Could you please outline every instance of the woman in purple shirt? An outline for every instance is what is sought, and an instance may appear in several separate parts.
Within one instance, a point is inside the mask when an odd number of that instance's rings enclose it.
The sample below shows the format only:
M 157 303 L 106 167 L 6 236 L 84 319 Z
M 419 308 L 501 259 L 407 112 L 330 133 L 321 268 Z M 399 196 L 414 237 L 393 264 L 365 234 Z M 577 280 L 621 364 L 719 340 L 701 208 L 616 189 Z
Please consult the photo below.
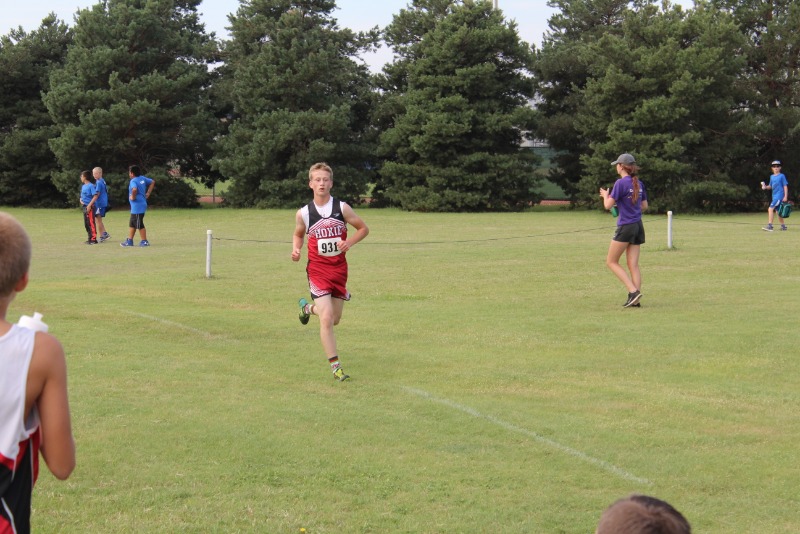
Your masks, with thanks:
M 620 177 L 611 190 L 600 188 L 600 195 L 603 199 L 605 209 L 610 209 L 616 204 L 619 211 L 618 225 L 609 247 L 606 263 L 609 268 L 628 289 L 628 297 L 624 307 L 638 307 L 641 296 L 641 275 L 638 263 L 641 244 L 645 243 L 645 233 L 641 218 L 643 210 L 647 210 L 648 204 L 644 183 L 639 180 L 637 175 L 639 169 L 632 155 L 626 153 L 621 155 L 611 164 L 616 166 L 616 170 Z M 620 258 L 625 252 L 629 274 L 620 264 Z

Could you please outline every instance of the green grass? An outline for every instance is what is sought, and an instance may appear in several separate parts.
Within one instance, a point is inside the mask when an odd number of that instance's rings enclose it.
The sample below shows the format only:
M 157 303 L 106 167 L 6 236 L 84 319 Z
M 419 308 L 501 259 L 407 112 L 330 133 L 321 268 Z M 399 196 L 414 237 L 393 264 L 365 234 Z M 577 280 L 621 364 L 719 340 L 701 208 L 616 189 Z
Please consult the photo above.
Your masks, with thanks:
M 349 254 L 351 300 L 336 331 L 343 363 L 352 381 L 335 383 L 321 350 L 316 319 L 304 328 L 296 319 L 296 301 L 307 292 L 304 265 L 290 262 L 293 212 L 214 209 L 150 211 L 147 220 L 150 249 L 121 249 L 128 214 L 114 210 L 106 220 L 112 242 L 87 248 L 79 211 L 9 210 L 27 226 L 35 245 L 31 285 L 12 303 L 9 320 L 39 310 L 68 354 L 71 405 L 78 448 L 78 469 L 62 483 L 43 473 L 35 491 L 33 523 L 36 532 L 213 532 L 318 533 L 359 532 L 471 532 L 592 533 L 605 506 L 635 491 L 669 500 L 703 533 L 788 533 L 800 530 L 798 443 L 800 439 L 800 334 L 797 329 L 800 231 L 762 233 L 764 214 L 675 218 L 673 250 L 666 247 L 666 217 L 645 217 L 648 240 L 642 251 L 643 308 L 622 310 L 626 291 L 603 265 L 614 221 L 607 213 L 536 209 L 522 214 L 423 214 L 361 208 L 372 234 Z M 213 278 L 205 279 L 206 229 L 213 229 Z
M 186 182 L 193 187 L 198 196 L 210 196 L 213 194 L 217 196 L 222 196 L 227 190 L 231 183 L 227 181 L 217 183 L 213 189 L 195 181 L 190 179 L 186 179 Z

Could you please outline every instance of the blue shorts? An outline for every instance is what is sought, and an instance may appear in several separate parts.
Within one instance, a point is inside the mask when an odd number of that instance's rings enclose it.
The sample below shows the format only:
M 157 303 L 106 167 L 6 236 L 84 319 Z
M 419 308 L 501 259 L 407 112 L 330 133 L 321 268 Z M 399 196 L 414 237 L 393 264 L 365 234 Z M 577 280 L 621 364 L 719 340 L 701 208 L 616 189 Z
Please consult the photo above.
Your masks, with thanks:
M 107 211 L 107 207 L 97 207 L 95 211 L 95 215 L 101 217 L 105 217 L 106 211 Z
M 771 208 L 777 209 L 779 207 L 783 200 L 783 196 L 777 198 L 773 198 L 772 201 L 769 206 Z

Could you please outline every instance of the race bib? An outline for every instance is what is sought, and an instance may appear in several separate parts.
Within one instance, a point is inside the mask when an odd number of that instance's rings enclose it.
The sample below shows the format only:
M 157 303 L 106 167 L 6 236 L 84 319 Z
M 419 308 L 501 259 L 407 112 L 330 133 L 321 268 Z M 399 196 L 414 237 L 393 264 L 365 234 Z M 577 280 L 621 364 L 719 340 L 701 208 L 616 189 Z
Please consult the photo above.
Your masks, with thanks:
M 338 247 L 338 243 L 342 240 L 338 237 L 333 238 L 319 239 L 317 241 L 318 254 L 321 256 L 336 256 L 342 253 L 341 252 Z

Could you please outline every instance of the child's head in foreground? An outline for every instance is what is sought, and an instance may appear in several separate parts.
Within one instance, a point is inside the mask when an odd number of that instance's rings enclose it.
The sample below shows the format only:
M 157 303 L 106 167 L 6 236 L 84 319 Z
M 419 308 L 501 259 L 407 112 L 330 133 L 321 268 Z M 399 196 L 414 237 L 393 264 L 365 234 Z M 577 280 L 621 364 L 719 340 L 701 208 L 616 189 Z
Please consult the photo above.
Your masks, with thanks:
M 652 497 L 641 495 L 633 495 L 627 498 L 617 501 L 604 511 L 598 524 L 596 534 L 691 534 L 691 527 L 687 520 L 674 508 L 667 502 Z
M 31 242 L 24 228 L 15 218 L 4 212 L 0 212 L 0 299 L 5 300 L 15 291 L 21 290 L 18 283 L 26 277 L 29 269 L 31 257 Z

